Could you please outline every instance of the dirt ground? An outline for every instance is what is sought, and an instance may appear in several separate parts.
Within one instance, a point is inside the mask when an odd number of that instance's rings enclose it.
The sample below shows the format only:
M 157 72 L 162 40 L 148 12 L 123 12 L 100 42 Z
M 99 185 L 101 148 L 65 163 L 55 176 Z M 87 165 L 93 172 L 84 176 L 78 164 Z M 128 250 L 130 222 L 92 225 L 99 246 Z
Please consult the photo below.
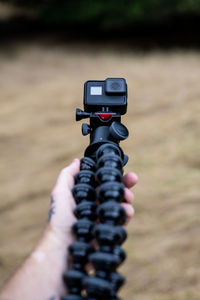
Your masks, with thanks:
M 200 171 L 199 115 L 200 109 L 200 53 L 193 51 L 180 51 L 139 53 L 119 48 L 114 48 L 103 45 L 51 45 L 47 43 L 31 42 L 23 42 L 2 48 L 0 54 L 0 176 L 1 185 L 0 196 L 0 282 L 1 286 L 31 251 L 41 235 L 46 222 L 49 203 L 49 196 L 59 171 L 75 157 L 81 157 L 89 139 L 81 136 L 80 123 L 76 123 L 74 116 L 76 107 L 82 107 L 83 83 L 89 79 L 104 79 L 108 77 L 126 77 L 129 89 L 129 101 L 128 114 L 122 118 L 130 132 L 130 138 L 121 145 L 130 158 L 126 171 L 133 170 L 138 173 L 140 180 L 135 190 L 135 217 L 128 227 L 129 237 L 124 246 L 128 254 L 128 258 L 120 271 L 127 277 L 127 283 L 120 293 L 124 299 L 145 300 L 200 300 L 200 261 L 199 257 L 200 241 L 199 193 Z

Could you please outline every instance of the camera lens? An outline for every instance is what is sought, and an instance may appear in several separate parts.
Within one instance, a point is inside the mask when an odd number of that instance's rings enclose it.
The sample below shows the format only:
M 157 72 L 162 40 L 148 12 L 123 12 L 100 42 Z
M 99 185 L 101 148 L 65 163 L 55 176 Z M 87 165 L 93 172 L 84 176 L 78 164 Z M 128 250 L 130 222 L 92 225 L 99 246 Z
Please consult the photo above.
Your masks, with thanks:
M 121 86 L 121 84 L 120 83 L 115 81 L 116 82 L 112 82 L 110 86 L 112 90 L 120 90 Z
M 117 94 L 115 95 L 121 94 L 125 94 L 127 92 L 126 87 L 126 83 L 124 79 L 122 78 L 107 78 L 105 82 L 105 90 L 106 94 L 114 94 L 112 95 Z

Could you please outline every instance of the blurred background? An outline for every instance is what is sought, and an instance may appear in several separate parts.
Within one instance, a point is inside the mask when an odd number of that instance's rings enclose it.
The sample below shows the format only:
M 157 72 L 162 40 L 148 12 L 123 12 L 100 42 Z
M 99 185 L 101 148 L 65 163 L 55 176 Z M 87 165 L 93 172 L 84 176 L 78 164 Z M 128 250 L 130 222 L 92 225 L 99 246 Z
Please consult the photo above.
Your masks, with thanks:
M 128 113 L 123 117 L 123 121 L 129 129 L 131 137 L 120 145 L 131 158 L 124 171 L 134 170 L 139 176 L 139 182 L 134 189 L 136 214 L 128 227 L 129 239 L 124 245 L 129 258 L 120 270 L 127 277 L 127 283 L 120 292 L 121 298 L 139 300 L 200 300 L 200 233 L 199 201 L 200 163 L 199 153 L 200 71 L 200 0 L 122 0 L 30 1 L 17 0 L 15 1 L 0 1 L 0 161 L 0 177 L 1 183 L 0 200 L 0 287 L 6 281 L 32 250 L 41 236 L 47 220 L 50 193 L 60 170 L 75 157 L 82 157 L 84 150 L 88 143 L 88 138 L 81 135 L 81 124 L 75 122 L 75 107 L 82 107 L 84 81 L 91 79 L 104 79 L 108 77 L 125 77 L 128 83 L 129 93 Z

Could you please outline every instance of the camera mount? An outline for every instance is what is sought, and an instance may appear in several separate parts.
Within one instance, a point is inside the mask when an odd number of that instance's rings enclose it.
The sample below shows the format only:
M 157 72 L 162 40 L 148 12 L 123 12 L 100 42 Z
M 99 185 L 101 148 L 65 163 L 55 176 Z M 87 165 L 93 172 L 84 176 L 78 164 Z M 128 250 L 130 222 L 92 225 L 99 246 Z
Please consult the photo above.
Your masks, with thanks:
M 84 88 L 84 111 L 76 109 L 76 121 L 89 118 L 90 124 L 82 123 L 82 133 L 84 136 L 90 134 L 90 142 L 85 151 L 84 156 L 81 160 L 80 171 L 75 178 L 75 185 L 72 191 L 75 201 L 77 205 L 75 209 L 74 213 L 78 220 L 73 226 L 72 230 L 77 240 L 69 246 L 69 251 L 72 261 L 72 268 L 64 273 L 63 278 L 68 291 L 67 295 L 62 297 L 62 300 L 119 300 L 116 294 L 126 279 L 116 271 L 117 267 L 126 259 L 126 253 L 121 247 L 122 243 L 126 240 L 127 234 L 125 230 L 122 226 L 126 221 L 126 213 L 120 203 L 125 202 L 124 197 L 124 186 L 122 182 L 123 166 L 128 162 L 128 156 L 124 154 L 119 145 L 120 141 L 125 140 L 128 136 L 128 130 L 121 122 L 121 115 L 125 114 L 127 109 L 127 87 L 125 79 L 121 78 L 108 78 L 104 81 L 86 81 Z M 93 268 L 93 275 L 89 275 L 86 270 L 89 262 Z M 97 249 L 95 249 L 92 242 L 95 239 L 97 243 Z

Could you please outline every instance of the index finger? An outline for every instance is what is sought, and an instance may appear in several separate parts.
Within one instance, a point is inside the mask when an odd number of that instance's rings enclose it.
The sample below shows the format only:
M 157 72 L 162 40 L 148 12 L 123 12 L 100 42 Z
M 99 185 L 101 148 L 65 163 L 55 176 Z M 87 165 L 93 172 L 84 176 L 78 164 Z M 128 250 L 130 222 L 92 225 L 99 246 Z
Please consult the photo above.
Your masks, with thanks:
M 138 181 L 138 177 L 136 173 L 132 172 L 130 172 L 126 174 L 123 178 L 123 182 L 126 187 L 129 188 L 133 187 Z

